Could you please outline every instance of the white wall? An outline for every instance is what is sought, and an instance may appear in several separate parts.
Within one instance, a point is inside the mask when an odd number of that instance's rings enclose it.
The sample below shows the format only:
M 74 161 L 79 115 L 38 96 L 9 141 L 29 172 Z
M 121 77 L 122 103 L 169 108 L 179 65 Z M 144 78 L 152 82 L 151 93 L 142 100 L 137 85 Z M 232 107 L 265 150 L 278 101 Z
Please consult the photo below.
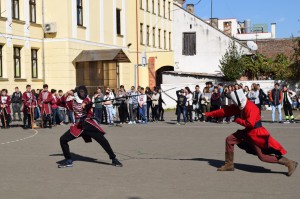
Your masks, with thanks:
M 254 40 L 258 39 L 256 40 L 265 39 L 271 39 L 272 37 L 272 33 L 270 32 L 268 33 L 256 33 L 258 34 L 254 33 L 242 34 L 237 34 L 235 37 L 240 40 L 246 41 L 250 40 Z
M 219 61 L 225 53 L 232 39 L 219 30 L 212 27 L 204 21 L 192 15 L 180 7 L 174 4 L 174 19 L 173 17 L 174 22 L 173 31 L 174 61 L 175 71 L 192 72 L 201 73 L 216 74 L 220 72 L 219 65 Z M 186 56 L 182 55 L 182 40 L 184 32 L 196 32 L 196 37 L 197 41 L 196 48 L 196 56 Z M 248 53 L 248 48 L 242 47 L 243 51 Z M 241 46 L 239 43 L 235 43 L 240 47 Z M 192 28 L 189 26 L 192 25 Z

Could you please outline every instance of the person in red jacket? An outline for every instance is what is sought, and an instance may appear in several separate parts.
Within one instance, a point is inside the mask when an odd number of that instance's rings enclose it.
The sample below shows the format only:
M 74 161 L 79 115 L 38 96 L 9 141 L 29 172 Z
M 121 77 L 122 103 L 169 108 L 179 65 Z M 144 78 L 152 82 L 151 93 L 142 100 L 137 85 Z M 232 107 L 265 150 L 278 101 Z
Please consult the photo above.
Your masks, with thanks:
M 58 106 L 60 105 L 61 101 L 61 99 L 59 98 L 57 93 L 55 89 L 51 89 L 51 93 L 53 98 L 52 97 L 51 105 L 53 116 L 53 125 L 56 126 L 58 120 L 59 122 L 60 126 L 61 125 L 63 124 L 63 120 L 60 114 Z
M 112 161 L 112 165 L 117 167 L 121 167 L 123 166 L 121 162 L 119 162 L 108 141 L 104 136 L 105 132 L 101 127 L 97 120 L 93 117 L 93 113 L 92 106 L 93 104 L 88 96 L 87 88 L 84 86 L 80 86 L 75 89 L 74 98 L 73 100 L 67 102 L 73 109 L 75 116 L 76 123 L 70 127 L 71 128 L 60 137 L 60 143 L 65 159 L 62 163 L 58 165 L 58 168 L 65 168 L 73 166 L 73 161 L 71 156 L 69 147 L 68 142 L 69 142 L 81 136 L 86 142 L 91 142 L 92 138 L 98 142 L 107 153 Z
M 35 95 L 31 92 L 31 85 L 27 85 L 26 87 L 26 91 L 24 92 L 22 96 L 23 106 L 23 110 L 24 118 L 23 122 L 24 126 L 24 129 L 31 128 L 32 128 L 32 123 L 31 119 L 35 120 L 34 119 L 34 111 L 37 104 L 36 103 L 36 99 Z M 26 126 L 26 121 L 28 122 Z
M 237 144 L 240 148 L 244 150 L 248 153 L 255 155 L 262 161 L 270 163 L 277 163 L 288 167 L 288 171 L 287 175 L 291 176 L 295 170 L 298 164 L 297 162 L 290 160 L 283 156 L 287 152 L 269 133 L 264 127 L 262 127 L 260 112 L 256 105 L 245 97 L 242 89 L 239 89 L 230 93 L 230 96 L 234 104 L 230 106 L 211 112 L 207 112 L 206 115 L 208 117 L 227 117 L 235 115 L 241 116 L 235 120 L 236 123 L 241 125 L 245 127 L 245 129 L 237 131 L 226 138 L 225 164 L 217 170 L 220 171 L 234 171 L 234 165 L 233 161 L 234 157 L 234 145 Z
M 43 126 L 45 129 L 48 121 L 49 123 L 49 127 L 52 128 L 51 113 L 52 115 L 51 104 L 51 103 L 53 99 L 51 92 L 48 91 L 48 85 L 46 84 L 43 85 L 43 90 L 39 95 L 38 103 L 41 108 L 41 115 L 43 122 Z
M 2 128 L 10 128 L 11 116 L 11 111 L 10 107 L 11 103 L 11 99 L 8 93 L 7 89 L 2 89 L 1 94 L 0 100 L 1 112 L 1 116 Z

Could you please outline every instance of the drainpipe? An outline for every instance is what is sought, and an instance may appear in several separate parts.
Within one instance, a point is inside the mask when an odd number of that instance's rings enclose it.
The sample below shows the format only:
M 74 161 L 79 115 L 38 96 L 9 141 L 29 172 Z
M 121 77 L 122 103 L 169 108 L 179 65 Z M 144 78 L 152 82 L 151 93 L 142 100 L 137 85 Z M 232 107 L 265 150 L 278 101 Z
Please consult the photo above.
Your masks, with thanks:
M 43 32 L 42 45 L 42 59 L 43 75 L 43 83 L 44 85 L 46 81 L 45 78 L 45 73 L 46 75 L 45 68 L 45 34 L 44 30 L 45 20 L 45 15 L 44 10 L 45 12 L 44 4 L 44 0 L 42 0 L 42 28 Z
M 139 65 L 139 43 L 138 28 L 138 0 L 136 0 L 136 49 L 137 47 L 136 58 L 137 59 L 136 62 L 137 66 Z M 136 80 L 136 84 L 138 84 L 135 86 L 139 85 L 139 70 L 138 66 L 136 69 L 136 65 L 134 71 L 137 70 Z

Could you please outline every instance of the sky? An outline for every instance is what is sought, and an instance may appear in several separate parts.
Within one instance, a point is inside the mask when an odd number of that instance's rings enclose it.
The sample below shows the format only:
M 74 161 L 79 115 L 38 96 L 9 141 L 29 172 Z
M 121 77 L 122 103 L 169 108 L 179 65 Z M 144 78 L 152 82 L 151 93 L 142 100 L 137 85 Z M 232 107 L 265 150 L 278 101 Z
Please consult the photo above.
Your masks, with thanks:
M 213 18 L 236 18 L 240 21 L 244 21 L 246 19 L 250 19 L 252 24 L 268 24 L 269 30 L 270 33 L 270 23 L 276 23 L 276 38 L 281 38 L 300 37 L 300 0 L 212 0 L 213 4 Z M 195 6 L 195 15 L 201 18 L 205 19 L 209 19 L 211 15 L 211 0 L 200 0 L 200 3 Z M 186 0 L 185 6 L 190 3 L 196 4 L 199 0 Z

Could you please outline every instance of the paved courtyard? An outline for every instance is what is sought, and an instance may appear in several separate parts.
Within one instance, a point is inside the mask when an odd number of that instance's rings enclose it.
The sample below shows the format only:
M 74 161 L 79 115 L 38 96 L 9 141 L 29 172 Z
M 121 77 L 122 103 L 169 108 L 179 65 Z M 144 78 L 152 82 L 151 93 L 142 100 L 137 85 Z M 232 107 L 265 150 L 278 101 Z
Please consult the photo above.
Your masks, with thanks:
M 172 199 L 190 199 L 223 198 L 228 199 L 255 198 L 294 198 L 298 198 L 300 194 L 300 168 L 290 177 L 285 176 L 286 167 L 279 165 L 260 162 L 257 157 L 247 154 L 236 147 L 234 172 L 216 172 L 217 167 L 224 163 L 224 138 L 241 127 L 235 124 L 196 123 L 179 126 L 174 125 L 175 116 L 173 112 L 167 112 L 166 122 L 152 123 L 145 125 L 123 125 L 123 127 L 104 127 L 107 132 L 106 136 L 124 166 L 120 168 L 111 166 L 108 157 L 100 146 L 95 142 L 87 144 L 80 138 L 69 144 L 75 160 L 73 168 L 57 169 L 57 162 L 63 159 L 59 143 L 59 137 L 67 130 L 68 126 L 61 126 L 51 129 L 22 130 L 19 126 L 8 130 L 0 130 L 0 199 L 51 199 L 55 198 L 90 199 Z M 264 125 L 271 133 L 288 151 L 287 157 L 300 162 L 300 122 L 295 124 L 288 124 L 270 123 L 270 112 L 263 112 Z M 297 117 L 300 112 L 296 112 Z

